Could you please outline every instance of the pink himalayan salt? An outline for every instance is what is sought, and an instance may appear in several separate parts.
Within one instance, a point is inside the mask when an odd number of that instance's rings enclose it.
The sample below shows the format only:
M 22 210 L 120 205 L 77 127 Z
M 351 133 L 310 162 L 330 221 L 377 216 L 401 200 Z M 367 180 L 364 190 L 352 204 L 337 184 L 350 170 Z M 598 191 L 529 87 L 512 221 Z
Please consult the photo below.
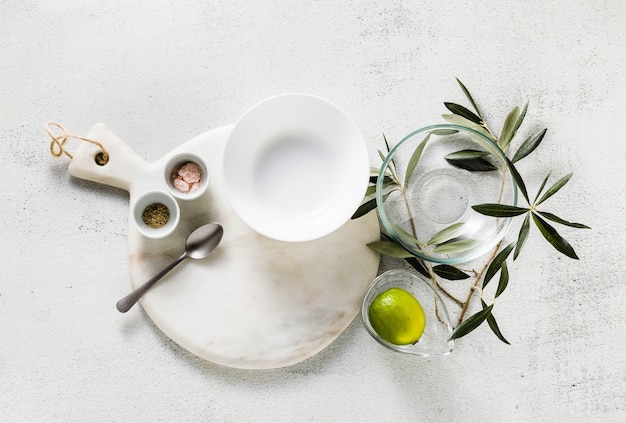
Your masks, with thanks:
M 180 167 L 177 172 L 173 176 L 173 186 L 179 191 L 183 193 L 190 193 L 198 190 L 202 182 L 202 170 L 196 163 L 189 162 Z
M 199 166 L 194 163 L 190 162 L 182 166 L 178 171 L 178 175 L 182 177 L 183 180 L 188 183 L 192 183 L 201 182 L 202 172 Z
M 181 178 L 174 178 L 173 183 L 174 187 L 179 191 L 183 193 L 186 193 L 190 191 L 190 185 Z

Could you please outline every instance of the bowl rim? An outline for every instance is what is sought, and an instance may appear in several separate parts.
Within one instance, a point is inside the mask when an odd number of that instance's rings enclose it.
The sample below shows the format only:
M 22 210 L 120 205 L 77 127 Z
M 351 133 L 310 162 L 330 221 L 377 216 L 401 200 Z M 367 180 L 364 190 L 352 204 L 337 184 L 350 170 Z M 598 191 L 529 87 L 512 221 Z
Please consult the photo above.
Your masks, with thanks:
M 499 154 L 501 159 L 506 159 L 506 155 L 498 145 L 483 134 L 471 128 L 453 124 L 436 124 L 420 128 L 410 133 L 403 138 L 395 145 L 391 149 L 384 159 L 377 176 L 375 197 L 378 214 L 385 230 L 392 239 L 408 252 L 426 261 L 442 264 L 455 264 L 464 263 L 478 258 L 485 254 L 493 247 L 492 243 L 487 243 L 475 249 L 471 249 L 457 257 L 453 257 L 449 258 L 432 256 L 417 251 L 406 244 L 395 232 L 383 206 L 384 199 L 383 194 L 384 173 L 395 154 L 408 140 L 421 133 L 439 129 L 452 129 L 464 131 L 478 136 L 492 147 Z M 505 237 L 512 224 L 512 216 L 505 219 L 504 227 L 494 239 L 496 245 Z M 516 206 L 518 203 L 518 189 L 516 184 L 510 171 L 508 172 L 513 188 L 513 198 L 512 205 Z

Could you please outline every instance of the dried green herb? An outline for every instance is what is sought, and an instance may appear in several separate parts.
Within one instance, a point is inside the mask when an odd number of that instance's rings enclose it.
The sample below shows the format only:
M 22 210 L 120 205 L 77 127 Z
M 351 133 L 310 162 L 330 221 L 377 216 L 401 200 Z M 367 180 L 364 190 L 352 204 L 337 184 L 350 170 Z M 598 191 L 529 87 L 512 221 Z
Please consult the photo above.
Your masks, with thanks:
M 146 226 L 153 229 L 157 229 L 163 227 L 169 221 L 170 215 L 169 209 L 164 204 L 160 203 L 152 203 L 147 206 L 144 210 L 142 214 L 142 220 Z

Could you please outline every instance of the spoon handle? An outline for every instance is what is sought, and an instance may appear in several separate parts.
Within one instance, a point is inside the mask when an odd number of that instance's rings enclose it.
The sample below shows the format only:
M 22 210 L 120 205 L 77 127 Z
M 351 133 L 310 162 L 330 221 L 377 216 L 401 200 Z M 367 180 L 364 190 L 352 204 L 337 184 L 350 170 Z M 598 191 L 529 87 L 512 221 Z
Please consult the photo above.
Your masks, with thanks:
M 117 302 L 116 307 L 119 312 L 124 313 L 128 311 L 150 288 L 166 274 L 187 257 L 186 252 L 177 259 L 171 262 L 148 281 Z

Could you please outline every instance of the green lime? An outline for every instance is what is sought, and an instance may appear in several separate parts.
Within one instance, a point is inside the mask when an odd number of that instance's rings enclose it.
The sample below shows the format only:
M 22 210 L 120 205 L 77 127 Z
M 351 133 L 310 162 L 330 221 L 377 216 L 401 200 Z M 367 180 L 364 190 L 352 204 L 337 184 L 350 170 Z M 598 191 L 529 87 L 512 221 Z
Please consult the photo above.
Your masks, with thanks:
M 417 342 L 423 334 L 426 321 L 426 317 L 422 307 L 418 300 L 411 294 L 405 290 L 400 288 L 390 288 L 377 296 L 371 304 L 368 312 L 371 325 L 379 336 L 386 341 L 396 345 L 404 345 L 413 344 Z

